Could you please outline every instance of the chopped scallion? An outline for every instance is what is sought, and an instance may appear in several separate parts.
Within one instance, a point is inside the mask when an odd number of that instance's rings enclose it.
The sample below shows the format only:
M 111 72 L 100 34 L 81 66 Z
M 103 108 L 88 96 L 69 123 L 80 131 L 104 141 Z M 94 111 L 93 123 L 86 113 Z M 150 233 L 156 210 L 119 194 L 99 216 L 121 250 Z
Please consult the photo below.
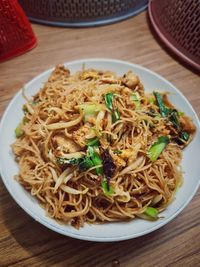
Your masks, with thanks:
M 120 114 L 118 108 L 116 108 L 112 113 L 112 122 L 114 123 L 118 120 L 120 119 Z
M 181 131 L 179 135 L 181 139 L 187 142 L 188 141 L 190 136 L 189 133 L 188 133 L 184 131 L 182 131 L 182 133 Z
M 111 185 L 109 185 L 107 180 L 106 179 L 105 177 L 101 183 L 102 188 L 105 195 L 108 196 L 112 195 L 114 192 L 114 190 Z
M 152 145 L 148 151 L 148 157 L 149 157 L 151 161 L 156 161 L 157 159 L 164 149 L 169 142 L 169 138 L 166 136 L 162 136 L 158 138 L 157 142 L 156 142 Z
M 57 163 L 61 165 L 68 164 L 72 165 L 76 165 L 80 164 L 80 163 L 82 160 L 82 158 L 73 158 L 69 159 L 60 157 L 57 158 Z
M 99 144 L 99 139 L 97 138 L 91 138 L 93 139 L 88 139 L 87 144 L 85 145 L 90 146 L 99 146 L 100 142 Z
M 79 109 L 81 113 L 82 112 L 84 116 L 84 120 L 87 121 L 88 121 L 89 118 L 96 116 L 97 113 L 102 110 L 102 105 L 100 104 L 91 104 L 87 103 L 89 104 L 83 104 L 79 105 Z
M 141 104 L 140 97 L 138 93 L 136 92 L 137 93 L 133 93 L 131 96 L 131 100 L 134 102 L 136 110 L 137 109 L 139 109 Z
M 105 96 L 105 102 L 108 109 L 112 111 L 113 109 L 113 104 L 114 94 L 112 93 L 107 93 Z
M 178 113 L 176 109 L 170 109 L 169 112 L 169 118 L 173 125 L 177 130 L 180 130 L 180 125 L 178 117 L 179 117 Z
M 147 207 L 145 211 L 144 210 L 144 214 L 145 214 L 155 219 L 159 218 L 158 217 L 158 210 L 156 208 L 152 207 Z
M 93 147 L 91 146 L 89 146 L 88 149 L 88 153 L 91 160 L 93 164 L 93 166 L 97 166 L 102 165 L 102 160 L 101 159 L 98 153 L 95 152 Z M 103 174 L 103 170 L 102 166 L 101 167 L 97 167 L 96 170 L 97 175 L 99 175 Z
M 153 92 L 154 96 L 155 96 L 158 107 L 159 107 L 160 113 L 162 117 L 166 117 L 168 114 L 168 108 L 166 108 L 166 106 L 164 104 L 163 99 L 160 93 L 157 92 Z
M 181 116 L 183 116 L 185 113 L 181 111 L 178 111 L 178 115 Z
M 120 154 L 122 154 L 122 151 L 120 150 L 114 150 L 113 153 L 117 155 Z
M 23 136 L 24 134 L 24 132 L 21 127 L 22 123 L 20 123 L 15 129 L 15 134 L 16 138 L 19 138 Z
M 84 157 L 79 164 L 79 169 L 80 171 L 84 171 L 94 166 L 93 162 L 92 161 L 89 157 Z
M 151 104 L 155 104 L 155 99 L 156 98 L 152 97 L 150 98 L 149 99 L 149 103 Z

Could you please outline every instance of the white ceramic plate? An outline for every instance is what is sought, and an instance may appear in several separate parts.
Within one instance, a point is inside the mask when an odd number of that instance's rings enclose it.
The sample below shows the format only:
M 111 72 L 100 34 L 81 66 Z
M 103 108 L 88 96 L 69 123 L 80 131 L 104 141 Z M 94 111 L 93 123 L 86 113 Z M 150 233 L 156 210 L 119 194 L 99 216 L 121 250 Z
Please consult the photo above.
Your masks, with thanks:
M 200 126 L 198 118 L 192 107 L 187 100 L 173 85 L 163 78 L 155 73 L 138 65 L 116 60 L 104 59 L 87 59 L 71 62 L 65 64 L 73 72 L 81 70 L 83 62 L 89 67 L 106 70 L 111 70 L 121 75 L 130 70 L 136 73 L 140 78 L 144 85 L 146 91 L 158 90 L 171 92 L 170 100 L 176 107 L 184 112 L 192 118 L 197 128 L 197 131 L 193 141 L 184 151 L 182 165 L 184 173 L 184 183 L 177 193 L 176 198 L 173 202 L 162 214 L 164 218 L 154 222 L 139 220 L 140 219 L 127 222 L 108 223 L 99 225 L 86 225 L 78 231 L 69 225 L 60 224 L 54 220 L 46 216 L 44 209 L 40 206 L 36 199 L 26 192 L 20 184 L 12 178 L 18 172 L 18 167 L 14 159 L 10 146 L 15 141 L 14 131 L 17 125 L 23 117 L 22 106 L 25 102 L 20 91 L 18 93 L 9 104 L 3 116 L 0 127 L 0 169 L 3 181 L 8 190 L 16 202 L 31 216 L 37 221 L 49 228 L 64 235 L 79 239 L 94 241 L 103 241 L 103 242 L 124 240 L 134 238 L 151 232 L 166 224 L 178 215 L 189 202 L 192 198 L 197 190 L 199 185 L 200 167 L 199 161 L 200 149 Z M 41 88 L 43 83 L 47 80 L 52 70 L 52 69 L 41 74 L 25 85 L 27 95 L 31 97 Z

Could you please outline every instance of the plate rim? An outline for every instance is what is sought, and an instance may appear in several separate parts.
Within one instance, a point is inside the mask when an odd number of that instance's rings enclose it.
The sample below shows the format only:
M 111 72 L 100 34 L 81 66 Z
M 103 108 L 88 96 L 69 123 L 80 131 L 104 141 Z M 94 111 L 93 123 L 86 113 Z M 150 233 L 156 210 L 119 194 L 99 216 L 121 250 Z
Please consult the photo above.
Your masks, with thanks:
M 185 202 L 176 212 L 164 221 L 160 221 L 157 225 L 138 233 L 121 236 L 109 237 L 98 237 L 80 234 L 73 233 L 59 228 L 44 220 L 36 213 L 31 212 L 24 203 L 17 199 L 14 193 L 9 187 L 6 177 L 3 172 L 3 169 L 0 161 L 0 172 L 2 180 L 6 188 L 16 203 L 30 216 L 35 220 L 51 230 L 65 236 L 87 241 L 104 242 L 113 242 L 127 240 L 142 236 L 151 233 L 167 224 L 175 218 L 190 202 L 196 193 L 200 185 L 200 178 L 195 187 L 195 189 L 188 199 Z M 197 123 L 197 129 L 200 133 L 200 122 L 198 117 L 195 111 L 190 103 L 180 90 L 178 90 L 175 85 L 174 85 L 159 74 L 149 69 L 137 64 L 130 62 L 116 59 L 106 58 L 89 58 L 83 59 L 76 60 L 63 63 L 66 66 L 75 64 L 79 64 L 96 62 L 101 63 L 101 62 L 117 64 L 123 64 L 127 66 L 134 67 L 148 72 L 162 80 L 170 86 L 172 86 L 176 93 L 182 97 L 189 107 L 193 114 Z M 12 106 L 15 101 L 21 94 L 21 87 L 18 92 L 14 95 L 4 111 L 0 123 L 0 134 L 3 128 L 4 121 Z M 55 66 L 39 74 L 25 84 L 24 83 L 24 87 L 26 87 L 38 80 L 42 76 L 46 74 L 51 72 L 55 67 Z

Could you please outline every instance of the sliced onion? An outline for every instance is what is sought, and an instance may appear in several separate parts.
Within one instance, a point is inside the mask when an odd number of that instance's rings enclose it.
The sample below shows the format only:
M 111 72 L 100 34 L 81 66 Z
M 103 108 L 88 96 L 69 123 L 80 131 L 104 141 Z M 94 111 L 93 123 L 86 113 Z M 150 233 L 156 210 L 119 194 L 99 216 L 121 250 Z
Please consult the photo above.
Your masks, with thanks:
M 64 181 L 65 178 L 66 180 L 66 176 L 70 173 L 71 169 L 72 168 L 68 168 L 62 172 L 60 176 L 58 177 L 54 169 L 52 167 L 51 169 L 52 175 L 55 182 L 56 182 L 54 188 L 54 192 L 58 191 L 57 190 Z
M 67 158 L 65 159 L 77 158 L 81 158 L 86 154 L 83 152 L 75 152 L 73 153 L 67 153 L 69 154 L 62 153 L 62 157 Z
M 122 185 L 119 189 L 119 187 L 114 188 L 114 192 L 116 192 L 112 195 L 115 196 L 116 196 L 117 201 L 126 203 L 130 201 L 130 196 L 129 192 L 123 190 L 123 189 Z
M 130 201 L 130 196 L 129 192 L 126 192 L 124 191 L 116 197 L 117 201 L 121 202 L 126 203 Z
M 68 128 L 73 126 L 79 123 L 79 121 L 80 123 L 82 119 L 82 115 L 80 116 L 76 119 L 68 122 L 60 122 L 47 125 L 46 124 L 47 129 L 52 130 L 60 129 L 64 128 Z
M 101 124 L 100 126 L 102 119 L 103 121 L 103 119 L 105 115 L 105 110 L 101 110 L 98 114 L 96 118 L 96 129 L 97 131 L 102 130 L 101 128 Z
M 161 193 L 160 195 L 158 195 L 155 197 L 154 198 L 151 203 L 153 205 L 154 205 L 161 201 L 162 197 Z
M 34 114 L 34 110 L 33 109 L 29 103 L 26 103 L 26 106 L 28 111 L 31 115 Z
M 54 111 L 61 116 L 63 115 L 63 113 L 62 109 L 56 107 L 52 107 L 47 109 L 48 111 L 49 112 Z
M 68 186 L 64 185 L 63 186 L 62 184 L 61 189 L 67 193 L 72 194 L 76 194 L 74 195 L 81 194 L 86 194 L 88 190 L 88 188 L 85 188 L 83 191 L 77 190 Z
M 52 174 L 53 180 L 56 182 L 58 178 L 56 171 L 51 167 L 49 167 L 50 170 Z
M 120 172 L 120 175 L 123 175 L 139 167 L 140 166 L 141 166 L 145 159 L 144 156 L 141 156 L 138 158 L 131 164 L 125 168 Z

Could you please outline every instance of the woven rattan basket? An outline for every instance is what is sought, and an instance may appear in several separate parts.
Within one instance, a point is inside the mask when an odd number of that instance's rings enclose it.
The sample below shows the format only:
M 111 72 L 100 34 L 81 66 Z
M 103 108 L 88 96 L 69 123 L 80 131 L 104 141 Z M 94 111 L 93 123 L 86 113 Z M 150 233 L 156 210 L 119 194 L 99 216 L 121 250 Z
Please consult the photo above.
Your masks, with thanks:
M 128 18 L 140 12 L 146 8 L 148 4 L 148 0 L 19 0 L 19 2 L 25 11 L 30 20 L 36 22 L 50 25 L 61 26 L 79 27 L 92 26 L 96 26 L 111 23 Z
M 200 0 L 151 0 L 149 3 L 149 13 L 150 19 L 155 30 L 164 43 L 178 56 L 193 67 L 200 71 Z

